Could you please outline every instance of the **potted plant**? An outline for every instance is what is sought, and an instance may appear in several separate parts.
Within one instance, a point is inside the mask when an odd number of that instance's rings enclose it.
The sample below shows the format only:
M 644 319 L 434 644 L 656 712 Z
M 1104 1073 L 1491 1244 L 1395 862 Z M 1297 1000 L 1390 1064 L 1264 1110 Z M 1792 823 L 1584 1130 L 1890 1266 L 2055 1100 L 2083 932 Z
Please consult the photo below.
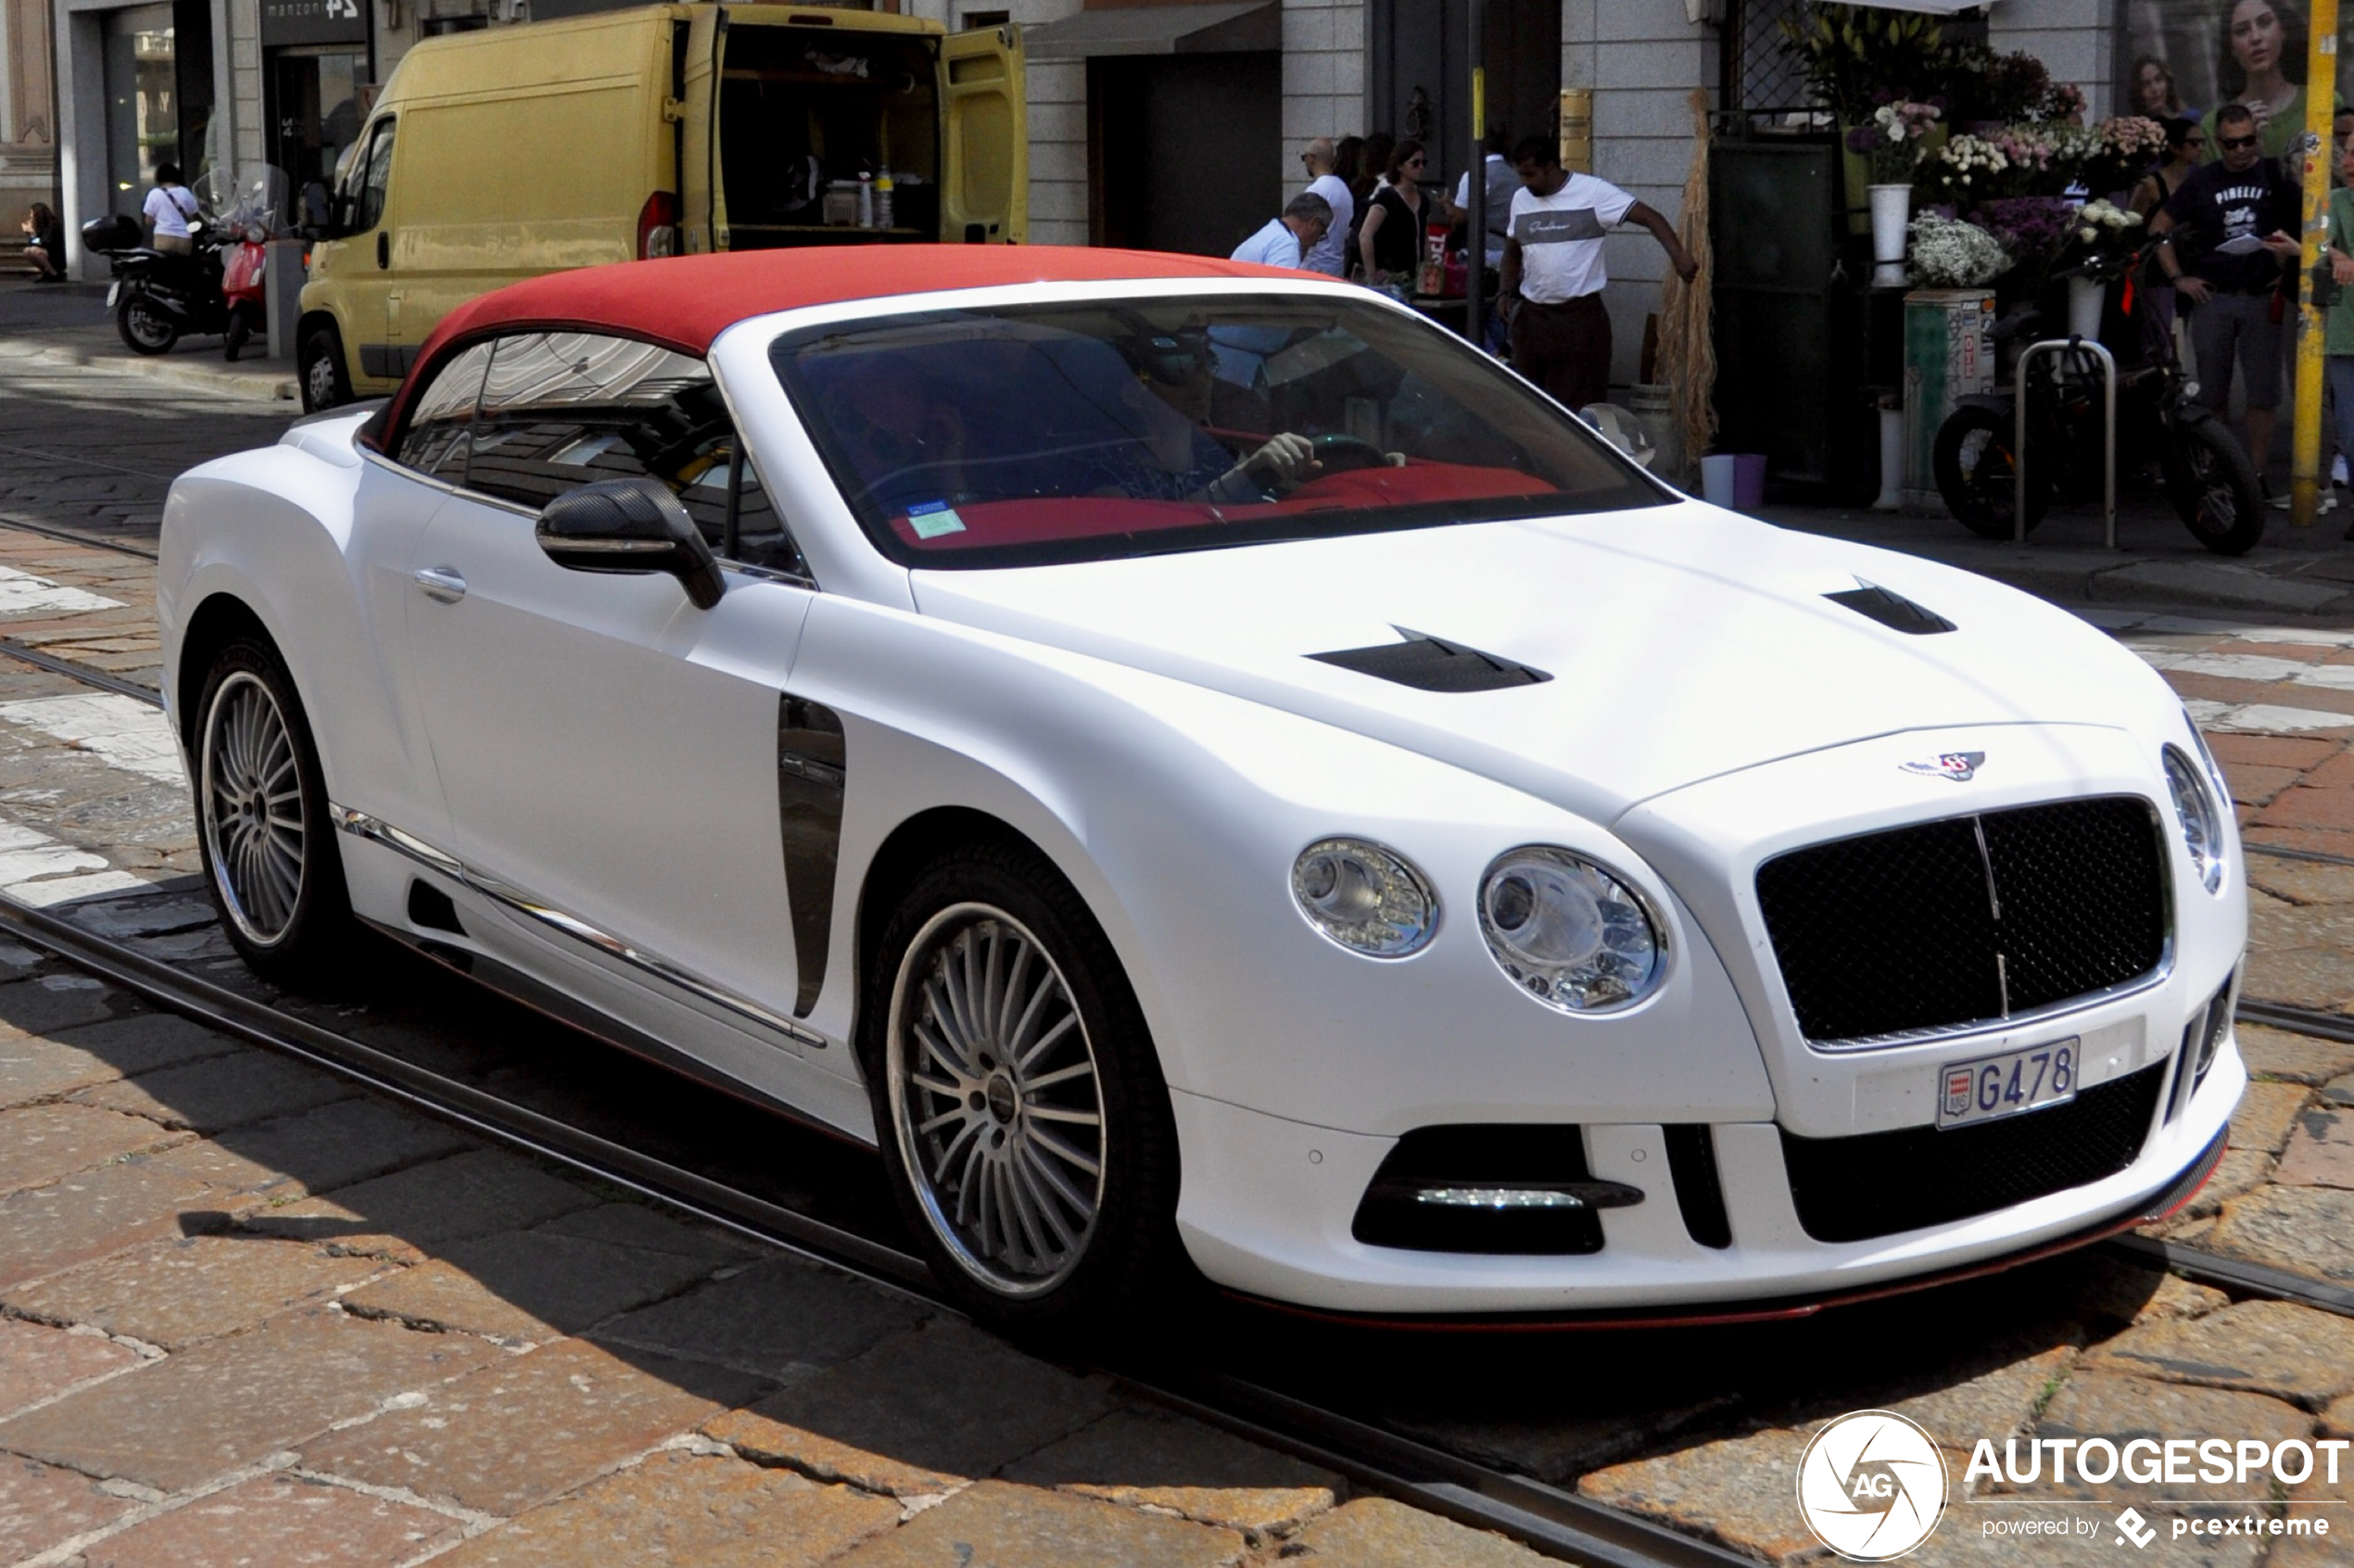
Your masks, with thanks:
M 1876 286 L 1903 286 L 1905 281 L 1905 256 L 1914 173 L 1920 163 L 1924 137 L 1942 117 L 1942 107 L 1934 103 L 1898 101 L 1879 105 L 1869 120 L 1856 126 L 1847 136 L 1848 150 L 1868 158 L 1871 178 L 1868 186 L 1875 264 L 1873 283 Z

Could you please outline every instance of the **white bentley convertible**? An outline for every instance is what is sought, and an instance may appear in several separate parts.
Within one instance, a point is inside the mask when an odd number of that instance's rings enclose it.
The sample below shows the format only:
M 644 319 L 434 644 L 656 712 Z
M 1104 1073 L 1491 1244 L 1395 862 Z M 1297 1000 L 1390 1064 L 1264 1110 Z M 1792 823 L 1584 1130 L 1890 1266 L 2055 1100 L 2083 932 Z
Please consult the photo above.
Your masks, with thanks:
M 579 1017 L 610 1039 L 879 1148 L 940 1278 L 999 1322 L 1109 1312 L 1190 1269 L 1234 1293 L 1338 1314 L 1629 1319 L 1787 1311 L 2074 1246 L 2177 1203 L 2211 1170 L 2245 1077 L 2230 1028 L 2246 904 L 2227 794 L 2182 705 L 2144 664 L 2070 616 L 1966 573 L 1731 516 L 1667 490 L 1526 384 L 1399 306 L 1348 285 L 1228 263 L 1099 251 L 922 247 L 686 258 L 551 275 L 454 312 L 389 405 L 306 419 L 277 445 L 196 468 L 171 493 L 159 583 L 170 706 L 189 754 L 211 885 L 238 948 L 259 970 L 297 981 L 363 922 Z

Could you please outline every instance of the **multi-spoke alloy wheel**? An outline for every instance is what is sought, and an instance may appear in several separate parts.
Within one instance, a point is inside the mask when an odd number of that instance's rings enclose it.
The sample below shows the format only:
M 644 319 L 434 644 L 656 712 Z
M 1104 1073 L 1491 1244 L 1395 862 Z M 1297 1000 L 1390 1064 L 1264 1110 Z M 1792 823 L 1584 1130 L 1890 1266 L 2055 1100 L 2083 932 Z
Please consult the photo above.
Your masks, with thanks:
M 283 939 L 296 914 L 304 878 L 305 821 L 296 754 L 285 718 L 269 689 L 253 674 L 238 670 L 222 681 L 207 714 L 200 755 L 204 826 L 216 882 L 232 922 L 254 943 L 269 946 Z
M 935 914 L 905 951 L 894 989 L 887 1039 L 887 1078 L 900 1151 L 934 1233 L 958 1264 L 990 1290 L 1009 1296 L 1036 1295 L 1063 1282 L 1082 1258 L 1101 1208 L 1107 1151 L 1102 1087 L 1093 1042 L 1061 971 L 1035 935 L 1004 910 L 968 901 Z
M 911 880 L 877 929 L 862 980 L 858 1048 L 892 1190 L 909 1228 L 943 1289 L 977 1318 L 1011 1333 L 1057 1334 L 1063 1343 L 1142 1331 L 1190 1300 L 1194 1276 L 1177 1234 L 1178 1151 L 1171 1097 L 1153 1041 L 1121 961 L 1080 894 L 1048 860 L 1025 845 L 994 840 L 946 849 Z
M 248 964 L 281 984 L 296 986 L 333 981 L 346 956 L 352 919 L 320 768 L 300 702 L 275 650 L 260 639 L 238 638 L 219 652 L 209 668 L 196 711 L 191 739 L 201 853 L 226 932 Z

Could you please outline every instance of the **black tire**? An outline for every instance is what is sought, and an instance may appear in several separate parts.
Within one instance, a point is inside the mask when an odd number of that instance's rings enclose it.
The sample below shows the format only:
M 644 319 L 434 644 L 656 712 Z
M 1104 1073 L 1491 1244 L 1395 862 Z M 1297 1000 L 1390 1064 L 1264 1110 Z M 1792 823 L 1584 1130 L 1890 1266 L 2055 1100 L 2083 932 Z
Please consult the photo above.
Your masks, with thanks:
M 2246 554 L 2261 540 L 2267 525 L 2266 508 L 2256 469 L 2239 444 L 2221 419 L 2196 419 L 2174 426 L 2165 455 L 2166 487 L 2169 499 L 2190 532 L 2208 550 L 2227 557 Z
M 266 979 L 290 989 L 329 989 L 343 976 L 355 929 L 323 779 L 306 716 L 281 658 L 259 638 L 240 638 L 221 650 L 206 674 L 191 732 L 198 841 L 207 880 L 227 936 L 248 965 Z
M 257 312 L 253 307 L 241 303 L 231 308 L 224 337 L 224 358 L 231 362 L 235 362 L 252 332 Z
M 297 376 L 305 412 L 315 412 L 350 403 L 353 398 L 343 357 L 343 348 L 337 329 L 331 323 L 314 327 L 303 335 L 297 352 Z
M 1954 411 L 1939 428 L 1932 453 L 1933 474 L 1941 496 L 1953 514 L 1976 535 L 1992 539 L 2007 539 L 2014 536 L 2016 456 L 2011 419 L 1983 408 L 1966 406 Z M 2052 488 L 2048 474 L 2030 469 L 2027 497 L 2027 529 L 2032 532 L 2049 508 Z
M 167 353 L 174 347 L 180 335 L 178 325 L 171 317 L 149 301 L 143 290 L 127 289 L 116 308 L 116 322 L 119 335 L 126 345 L 138 354 L 153 356 Z
M 1011 1334 L 1091 1338 L 1132 1330 L 1184 1296 L 1193 1277 L 1177 1237 L 1178 1153 L 1168 1090 L 1138 1004 L 1109 942 L 1069 883 L 1032 850 L 991 842 L 955 850 L 923 872 L 887 920 L 866 979 L 858 1042 L 890 1182 L 910 1230 L 943 1289 L 976 1318 Z M 979 965 L 989 995 L 1007 998 L 991 1020 L 942 1009 L 953 986 L 972 983 Z M 1053 1145 L 1095 1162 L 1092 1216 L 1081 1215 L 1091 1177 Z M 1003 1241 L 990 1229 L 993 1192 Z M 1042 961 L 1025 967 L 1025 942 Z

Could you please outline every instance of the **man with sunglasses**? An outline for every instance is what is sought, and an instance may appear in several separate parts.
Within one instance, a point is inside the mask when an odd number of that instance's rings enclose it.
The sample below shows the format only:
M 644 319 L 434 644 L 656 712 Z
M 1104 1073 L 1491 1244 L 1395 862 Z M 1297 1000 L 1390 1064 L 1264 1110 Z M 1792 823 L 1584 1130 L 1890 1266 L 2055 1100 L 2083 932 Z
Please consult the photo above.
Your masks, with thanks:
M 2283 323 L 2272 315 L 2272 295 L 2299 247 L 2290 233 L 2300 224 L 2297 188 L 2274 160 L 2262 157 L 2256 117 L 2245 105 L 2231 104 L 2216 111 L 2217 161 L 2202 165 L 2183 179 L 2150 226 L 2162 238 L 2158 259 L 2183 301 L 2192 306 L 2190 328 L 2202 401 L 2220 413 L 2228 406 L 2234 359 L 2244 377 L 2248 452 L 2260 474 L 2268 460 L 2283 382 Z

